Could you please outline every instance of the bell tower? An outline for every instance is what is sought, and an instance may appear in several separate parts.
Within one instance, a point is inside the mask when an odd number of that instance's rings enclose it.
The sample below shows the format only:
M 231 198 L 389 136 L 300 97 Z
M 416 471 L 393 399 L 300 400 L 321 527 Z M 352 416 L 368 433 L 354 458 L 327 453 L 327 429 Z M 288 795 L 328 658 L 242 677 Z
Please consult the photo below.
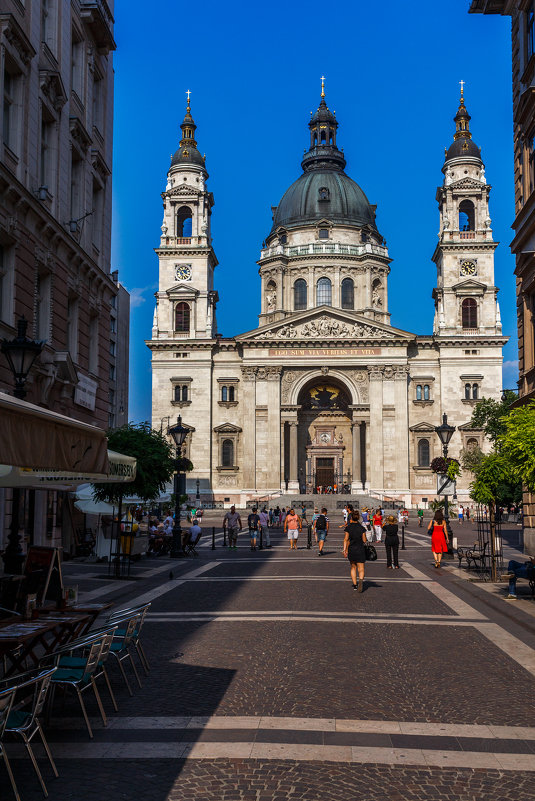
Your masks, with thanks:
M 159 260 L 159 285 L 153 322 L 152 339 L 170 339 L 177 340 L 214 338 L 216 331 L 216 304 L 218 299 L 217 292 L 213 290 L 215 268 L 218 263 L 212 246 L 211 231 L 211 213 L 214 203 L 213 194 L 205 187 L 209 176 L 205 164 L 205 157 L 198 151 L 195 136 L 196 126 L 191 113 L 190 94 L 188 90 L 186 114 L 180 127 L 182 132 L 178 150 L 172 156 L 165 189 L 161 196 L 163 203 L 163 222 L 161 228 L 160 245 L 155 250 Z
M 445 151 L 445 160 L 442 169 L 444 180 L 436 195 L 440 217 L 439 241 L 432 257 L 437 269 L 437 285 L 433 292 L 435 304 L 434 335 L 455 336 L 475 337 L 501 334 L 501 322 L 496 287 L 494 283 L 494 252 L 498 244 L 493 241 L 489 211 L 489 198 L 491 187 L 487 184 L 480 149 L 473 140 L 470 128 L 470 116 L 465 105 L 463 80 L 461 83 L 460 104 L 454 119 L 456 126 L 453 143 Z

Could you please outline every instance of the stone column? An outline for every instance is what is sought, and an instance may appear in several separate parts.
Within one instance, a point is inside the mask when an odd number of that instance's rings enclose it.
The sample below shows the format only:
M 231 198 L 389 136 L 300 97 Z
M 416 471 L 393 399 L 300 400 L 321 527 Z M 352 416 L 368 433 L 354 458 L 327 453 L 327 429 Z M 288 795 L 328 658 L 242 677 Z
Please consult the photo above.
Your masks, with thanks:
M 285 482 L 285 420 L 281 420 L 280 425 L 280 483 L 281 489 L 284 493 L 286 491 Z
M 353 420 L 351 425 L 352 437 L 352 493 L 359 492 L 362 490 L 361 472 L 361 454 L 360 431 L 360 422 Z
M 296 419 L 295 421 L 290 421 L 290 446 L 290 460 L 289 483 L 288 490 L 292 493 L 299 493 L 298 464 L 298 423 Z
M 266 366 L 268 409 L 268 413 L 267 424 L 268 428 L 267 467 L 267 488 L 271 491 L 277 490 L 280 484 L 279 477 L 279 466 L 281 449 L 281 445 L 278 436 L 280 429 L 280 376 L 282 369 L 280 366 Z
M 382 491 L 384 487 L 384 465 L 383 442 L 383 422 L 382 418 L 383 408 L 382 386 L 383 376 L 382 369 L 378 367 L 370 367 L 369 372 L 370 383 L 369 388 L 370 412 L 370 489 L 373 491 Z
M 398 491 L 409 492 L 409 439 L 408 416 L 408 398 L 407 383 L 408 367 L 404 365 L 397 367 L 394 377 L 395 381 L 394 387 L 396 412 L 395 423 L 396 457 L 396 487 Z
M 365 470 L 365 485 L 366 489 L 370 489 L 370 460 L 369 453 L 370 431 L 370 424 L 367 420 L 363 425 L 362 437 L 361 441 L 362 445 L 361 456 L 364 460 Z
M 256 367 L 242 366 L 242 387 L 241 392 L 243 407 L 242 439 L 243 445 L 243 463 L 241 467 L 242 476 L 241 485 L 242 489 L 255 490 L 256 478 L 256 386 L 255 381 Z

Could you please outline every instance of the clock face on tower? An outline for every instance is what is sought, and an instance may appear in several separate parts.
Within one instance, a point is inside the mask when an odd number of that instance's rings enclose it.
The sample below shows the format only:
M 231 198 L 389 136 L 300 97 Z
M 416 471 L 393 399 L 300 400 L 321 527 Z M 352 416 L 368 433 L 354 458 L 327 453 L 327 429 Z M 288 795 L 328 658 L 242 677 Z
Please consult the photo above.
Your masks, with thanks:
M 191 280 L 192 275 L 191 264 L 176 264 L 175 267 L 175 280 Z
M 471 260 L 466 259 L 461 262 L 460 271 L 461 276 L 471 276 L 476 275 L 477 271 L 477 267 L 475 262 Z

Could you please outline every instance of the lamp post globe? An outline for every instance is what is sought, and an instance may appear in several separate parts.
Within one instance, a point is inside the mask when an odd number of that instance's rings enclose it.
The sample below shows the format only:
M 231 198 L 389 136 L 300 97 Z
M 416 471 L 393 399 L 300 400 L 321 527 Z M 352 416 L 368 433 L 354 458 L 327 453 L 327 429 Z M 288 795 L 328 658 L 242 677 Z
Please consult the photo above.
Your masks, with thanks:
M 435 427 L 435 431 L 441 442 L 443 449 L 443 456 L 445 460 L 447 458 L 449 442 L 457 428 L 448 424 L 447 419 L 447 414 L 444 412 L 442 425 Z M 444 494 L 444 512 L 446 527 L 448 534 L 448 555 L 453 557 L 453 537 L 449 517 L 449 507 L 448 496 Z
M 178 416 L 176 425 L 168 429 L 168 433 L 172 438 L 176 447 L 176 470 L 174 480 L 175 508 L 174 523 L 172 535 L 173 539 L 171 553 L 171 558 L 181 558 L 185 555 L 182 546 L 182 536 L 180 518 L 180 499 L 184 489 L 183 472 L 181 469 L 181 459 L 182 447 L 189 432 L 188 428 L 184 427 L 182 424 L 181 416 Z

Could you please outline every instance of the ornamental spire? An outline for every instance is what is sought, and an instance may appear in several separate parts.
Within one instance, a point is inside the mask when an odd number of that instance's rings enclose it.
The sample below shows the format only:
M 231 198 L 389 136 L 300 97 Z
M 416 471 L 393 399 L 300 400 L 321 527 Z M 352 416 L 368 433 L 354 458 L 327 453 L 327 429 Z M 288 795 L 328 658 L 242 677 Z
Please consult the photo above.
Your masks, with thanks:
M 465 83 L 463 79 L 459 82 L 461 87 L 460 102 L 458 110 L 454 120 L 456 124 L 456 131 L 454 135 L 454 141 L 460 138 L 471 139 L 471 133 L 469 129 L 469 123 L 471 118 L 466 108 L 464 98 L 464 87 Z
M 186 93 L 187 101 L 186 113 L 183 121 L 180 127 L 182 131 L 182 137 L 180 141 L 180 146 L 182 147 L 187 145 L 196 147 L 197 143 L 195 139 L 195 134 L 196 126 L 191 114 L 190 97 L 191 93 L 188 89 Z

